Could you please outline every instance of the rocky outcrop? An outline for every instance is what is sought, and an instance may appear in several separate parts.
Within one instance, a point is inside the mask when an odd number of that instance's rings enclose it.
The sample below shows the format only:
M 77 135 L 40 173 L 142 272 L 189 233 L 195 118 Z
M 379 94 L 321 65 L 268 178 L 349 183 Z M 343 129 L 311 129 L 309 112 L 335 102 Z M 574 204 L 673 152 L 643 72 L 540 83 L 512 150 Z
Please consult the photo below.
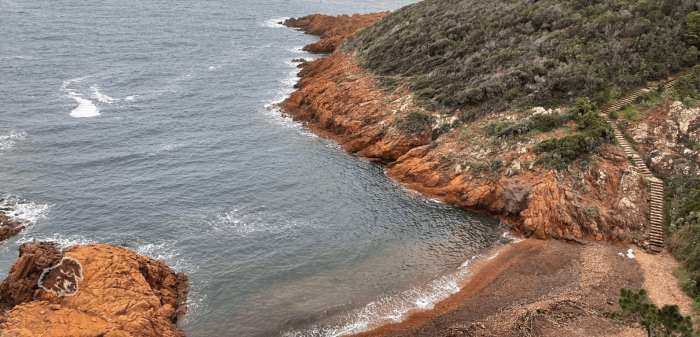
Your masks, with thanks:
M 302 64 L 303 69 L 299 75 L 303 78 L 294 86 L 298 90 L 281 104 L 282 109 L 289 113 L 294 120 L 305 123 L 307 127 L 317 134 L 334 139 L 346 150 L 373 161 L 394 161 L 414 147 L 427 144 L 430 140 L 430 132 L 416 135 L 408 135 L 392 127 L 401 112 L 407 112 L 410 101 L 398 110 L 392 110 L 389 105 L 383 101 L 386 95 L 370 78 L 361 76 L 361 69 L 352 63 L 349 57 L 343 54 L 334 54 L 329 57 Z M 399 97 L 394 104 L 404 100 Z
M 284 21 L 284 25 L 291 27 L 298 28 L 308 34 L 317 35 L 321 37 L 319 41 L 315 43 L 307 45 L 302 49 L 306 51 L 320 53 L 330 53 L 335 51 L 345 39 L 360 30 L 378 21 L 391 12 L 387 12 L 375 13 L 362 15 L 360 14 L 355 14 L 351 16 L 345 15 L 332 16 L 317 14 L 309 15 L 298 19 L 292 18 Z
M 651 170 L 663 176 L 675 174 L 685 174 L 700 175 L 700 108 L 686 108 L 681 101 L 672 101 L 644 109 L 651 115 L 643 120 L 631 122 L 627 130 L 628 136 L 638 145 L 640 151 Z
M 606 146 L 583 168 L 576 164 L 562 173 L 535 165 L 534 145 L 546 137 L 562 137 L 564 133 L 528 136 L 518 143 L 492 140 L 483 135 L 486 123 L 523 118 L 528 112 L 485 116 L 460 127 L 453 127 L 457 116 L 443 116 L 435 112 L 425 111 L 435 116 L 434 128 L 417 134 L 409 134 L 400 129 L 397 122 L 405 118 L 410 111 L 422 109 L 414 104 L 411 92 L 399 83 L 390 94 L 380 88 L 374 78 L 354 63 L 353 55 L 337 52 L 328 57 L 302 64 L 296 91 L 279 106 L 296 121 L 303 122 L 314 133 L 336 140 L 342 148 L 368 160 L 386 162 L 388 176 L 429 197 L 498 217 L 524 235 L 545 239 L 582 237 L 620 242 L 632 242 L 631 231 L 640 229 L 647 225 L 647 191 L 642 175 L 629 163 L 621 150 L 614 146 Z
M 0 242 L 6 240 L 11 237 L 17 234 L 24 229 L 28 224 L 28 222 L 23 220 L 14 218 L 9 215 L 15 211 L 12 207 L 8 206 L 0 206 Z M 0 205 L 3 201 L 3 198 L 0 196 Z
M 20 257 L 12 267 L 8 276 L 0 285 L 0 297 L 3 305 L 7 310 L 0 318 L 3 335 L 14 336 L 184 336 L 183 332 L 175 325 L 178 315 L 184 313 L 189 281 L 184 274 L 174 272 L 164 264 L 122 248 L 105 245 L 76 245 L 64 252 L 54 243 L 25 243 L 20 248 Z

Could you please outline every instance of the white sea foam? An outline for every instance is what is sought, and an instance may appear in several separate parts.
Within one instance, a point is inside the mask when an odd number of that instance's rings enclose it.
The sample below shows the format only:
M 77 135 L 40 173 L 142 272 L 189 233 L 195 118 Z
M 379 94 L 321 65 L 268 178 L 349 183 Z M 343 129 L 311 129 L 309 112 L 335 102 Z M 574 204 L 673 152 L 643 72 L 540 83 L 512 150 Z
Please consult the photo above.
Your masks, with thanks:
M 305 336 L 334 337 L 360 333 L 374 329 L 383 325 L 401 322 L 415 311 L 431 310 L 439 302 L 460 291 L 467 281 L 470 271 L 468 266 L 481 256 L 473 256 L 464 262 L 452 273 L 438 277 L 423 285 L 415 286 L 391 296 L 387 296 L 372 302 L 359 309 L 355 310 L 340 318 L 341 323 L 323 326 L 316 326 L 304 331 L 290 331 L 283 334 L 285 336 Z M 499 255 L 501 248 L 492 251 L 486 259 L 490 260 Z
M 95 104 L 90 100 L 85 98 L 81 95 L 76 92 L 77 91 L 68 87 L 68 86 L 74 83 L 79 83 L 86 79 L 86 77 L 80 77 L 63 81 L 61 91 L 66 92 L 68 97 L 72 98 L 78 103 L 78 107 L 72 110 L 69 115 L 73 117 L 78 118 L 94 117 L 100 115 L 99 110 Z
M 293 47 L 286 50 L 293 53 L 306 53 L 302 50 L 303 46 L 299 46 L 297 47 Z
M 134 101 L 136 97 L 140 96 L 138 95 L 132 95 L 128 96 L 124 99 L 127 101 Z
M 13 148 L 17 141 L 25 140 L 27 133 L 23 131 L 12 130 L 7 134 L 0 134 L 0 156 L 4 152 L 9 150 Z
M 93 85 L 92 84 L 91 89 L 93 91 L 92 98 L 94 98 L 101 102 L 111 104 L 120 100 L 118 99 L 113 98 L 101 93 L 98 86 L 97 85 Z
M 85 118 L 99 116 L 100 114 L 99 110 L 95 104 L 91 101 L 87 99 L 83 98 L 78 94 L 71 92 L 68 96 L 74 99 L 79 105 L 78 107 L 71 111 L 69 115 L 76 118 Z
M 149 156 L 155 156 L 163 153 L 164 152 L 172 151 L 180 148 L 184 146 L 183 144 L 167 144 L 167 145 L 160 147 L 153 151 L 148 153 Z
M 262 23 L 261 22 L 261 26 L 271 28 L 281 28 L 286 27 L 282 24 L 279 22 L 283 22 L 287 19 L 289 19 L 289 17 L 279 17 L 281 18 L 276 18 L 270 19 Z
M 22 237 L 17 241 L 20 245 L 24 243 L 29 242 L 37 241 L 39 242 L 44 241 L 55 242 L 59 244 L 62 248 L 66 248 L 70 247 L 74 245 L 85 245 L 93 243 L 97 243 L 96 242 L 85 237 L 78 235 L 67 235 L 56 233 L 52 235 L 26 235 Z
M 333 337 L 359 333 L 373 329 L 382 325 L 401 322 L 412 312 L 433 309 L 435 304 L 460 291 L 459 281 L 468 273 L 467 267 L 459 269 L 451 275 L 442 276 L 422 286 L 415 286 L 392 296 L 388 296 L 372 302 L 359 309 L 352 312 L 339 324 L 327 326 L 317 326 L 305 331 L 289 331 L 283 336 L 314 336 Z
M 283 233 L 287 234 L 292 233 L 300 229 L 311 228 L 323 228 L 323 226 L 293 219 L 287 218 L 280 214 L 268 212 L 245 213 L 235 209 L 233 211 L 215 214 L 214 217 L 204 221 L 215 231 L 234 232 L 243 235 L 258 233 L 269 233 L 276 234 Z
M 50 211 L 52 205 L 48 204 L 42 204 L 31 201 L 29 202 L 21 201 L 21 198 L 11 195 L 6 197 L 0 205 L 2 207 L 11 207 L 13 211 L 3 211 L 6 215 L 12 219 L 15 219 L 27 221 L 31 223 L 35 223 L 39 220 L 45 219 Z

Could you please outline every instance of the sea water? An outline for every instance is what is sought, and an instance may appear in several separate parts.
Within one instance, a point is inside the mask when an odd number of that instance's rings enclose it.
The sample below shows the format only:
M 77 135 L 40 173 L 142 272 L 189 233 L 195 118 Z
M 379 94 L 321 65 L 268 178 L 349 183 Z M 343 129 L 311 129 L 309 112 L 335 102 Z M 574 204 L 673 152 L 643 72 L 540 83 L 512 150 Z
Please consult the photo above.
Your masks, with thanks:
M 291 59 L 320 57 L 300 50 L 318 39 L 278 24 L 286 18 L 318 13 L 334 15 L 396 10 L 413 0 L 257 1 L 154 1 L 0 0 L 0 196 L 6 197 L 1 206 L 14 206 L 11 216 L 33 221 L 34 225 L 0 246 L 0 276 L 4 277 L 15 260 L 19 244 L 34 240 L 51 240 L 66 245 L 96 243 L 118 245 L 162 261 L 192 277 L 188 313 L 179 323 L 188 336 L 337 336 L 400 320 L 414 310 L 429 309 L 438 301 L 459 290 L 459 279 L 468 269 L 468 260 L 499 240 L 494 219 L 423 198 L 386 178 L 384 166 L 364 161 L 340 149 L 333 141 L 312 135 L 273 107 L 292 92 L 298 70 Z

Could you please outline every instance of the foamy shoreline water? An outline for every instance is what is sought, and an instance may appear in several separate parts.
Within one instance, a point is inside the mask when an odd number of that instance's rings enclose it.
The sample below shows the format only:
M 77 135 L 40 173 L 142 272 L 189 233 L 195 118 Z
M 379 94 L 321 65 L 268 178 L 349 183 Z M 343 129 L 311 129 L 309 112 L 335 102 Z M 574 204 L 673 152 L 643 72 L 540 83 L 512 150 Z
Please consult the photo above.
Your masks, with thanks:
M 357 334 L 373 330 L 385 325 L 402 322 L 417 312 L 432 310 L 435 305 L 457 293 L 471 281 L 471 277 L 477 273 L 483 265 L 499 256 L 501 252 L 512 244 L 525 240 L 513 236 L 506 232 L 501 237 L 501 243 L 488 249 L 481 254 L 473 256 L 465 261 L 452 272 L 434 279 L 426 284 L 412 287 L 392 296 L 384 297 L 376 301 L 371 302 L 359 309 L 354 310 L 344 315 L 339 319 L 343 322 L 332 325 L 320 326 L 314 326 L 307 330 L 299 331 L 287 331 L 282 334 L 286 337 L 337 337 Z M 469 266 L 477 265 L 476 269 Z

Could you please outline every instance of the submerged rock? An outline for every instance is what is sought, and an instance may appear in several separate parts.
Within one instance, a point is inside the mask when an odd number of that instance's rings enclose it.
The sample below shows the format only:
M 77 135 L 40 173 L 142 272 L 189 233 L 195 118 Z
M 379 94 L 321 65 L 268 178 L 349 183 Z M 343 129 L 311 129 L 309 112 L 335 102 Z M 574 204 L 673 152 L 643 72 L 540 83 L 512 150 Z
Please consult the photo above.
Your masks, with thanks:
M 0 327 L 5 335 L 30 336 L 185 336 L 175 324 L 178 316 L 185 311 L 185 302 L 188 291 L 188 278 L 182 273 L 177 273 L 161 262 L 142 256 L 123 248 L 95 244 L 74 246 L 63 253 L 56 243 L 25 243 L 20 248 L 20 257 L 12 267 L 8 276 L 0 285 L 0 302 L 7 311 L 0 316 Z

